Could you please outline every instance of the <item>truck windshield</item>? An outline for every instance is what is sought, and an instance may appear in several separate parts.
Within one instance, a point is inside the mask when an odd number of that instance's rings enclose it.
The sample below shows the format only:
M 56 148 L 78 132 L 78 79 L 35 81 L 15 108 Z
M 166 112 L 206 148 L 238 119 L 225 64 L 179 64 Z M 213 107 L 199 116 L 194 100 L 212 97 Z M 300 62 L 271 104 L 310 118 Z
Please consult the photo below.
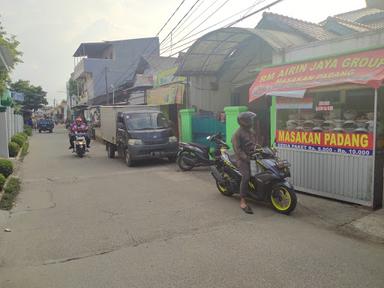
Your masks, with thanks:
M 167 128 L 169 127 L 167 119 L 162 113 L 161 113 L 142 112 L 144 113 L 134 113 L 125 115 L 128 130 L 141 130 L 162 129 Z

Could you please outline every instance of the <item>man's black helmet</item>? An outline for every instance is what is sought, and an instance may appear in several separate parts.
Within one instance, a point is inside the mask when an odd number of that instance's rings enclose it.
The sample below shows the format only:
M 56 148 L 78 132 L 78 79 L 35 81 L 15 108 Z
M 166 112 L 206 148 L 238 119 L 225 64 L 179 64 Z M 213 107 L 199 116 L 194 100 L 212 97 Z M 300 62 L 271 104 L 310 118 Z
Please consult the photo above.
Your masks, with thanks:
M 244 128 L 249 129 L 251 128 L 255 117 L 256 117 L 256 114 L 252 112 L 248 111 L 246 112 L 241 112 L 238 116 L 238 122 L 240 126 Z

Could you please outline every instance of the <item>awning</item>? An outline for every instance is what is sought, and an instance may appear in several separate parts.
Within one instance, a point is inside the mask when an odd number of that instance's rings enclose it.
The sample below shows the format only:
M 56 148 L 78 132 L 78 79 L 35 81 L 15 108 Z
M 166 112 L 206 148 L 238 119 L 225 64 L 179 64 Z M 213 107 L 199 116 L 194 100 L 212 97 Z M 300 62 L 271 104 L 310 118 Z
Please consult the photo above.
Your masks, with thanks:
M 263 69 L 259 74 L 249 90 L 249 103 L 264 95 L 269 95 L 291 97 L 299 98 L 304 96 L 306 89 L 318 87 L 342 84 L 359 84 L 369 86 L 373 88 L 378 88 L 382 85 L 384 78 L 384 49 L 378 49 L 369 51 L 322 59 L 280 66 L 270 67 Z
M 226 27 L 210 32 L 199 38 L 189 49 L 178 68 L 176 75 L 185 76 L 207 74 L 214 74 L 220 71 L 229 58 L 233 57 L 236 51 L 240 50 L 247 46 L 251 49 L 253 49 L 253 53 L 240 53 L 236 58 L 237 66 L 241 66 L 241 71 L 244 70 L 248 71 L 254 68 L 252 65 L 249 69 L 247 67 L 259 52 L 257 51 L 261 46 L 253 47 L 254 42 L 249 42 L 253 39 L 260 39 L 267 43 L 270 50 L 280 51 L 280 49 L 306 43 L 305 39 L 296 35 L 279 31 L 263 29 L 257 29 L 234 27 Z

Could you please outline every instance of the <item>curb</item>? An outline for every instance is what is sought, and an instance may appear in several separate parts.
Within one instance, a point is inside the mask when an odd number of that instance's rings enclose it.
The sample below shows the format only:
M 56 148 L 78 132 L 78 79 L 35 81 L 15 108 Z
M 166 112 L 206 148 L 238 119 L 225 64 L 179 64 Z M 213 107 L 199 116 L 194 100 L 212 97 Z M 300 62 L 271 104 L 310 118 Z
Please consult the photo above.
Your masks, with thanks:
M 357 219 L 349 223 L 344 227 L 347 232 L 349 231 L 353 233 L 357 234 L 358 237 L 362 237 L 377 243 L 384 244 L 384 210 L 377 210 L 364 217 Z
M 351 223 L 340 228 L 340 232 L 345 235 L 354 237 L 355 238 L 364 241 L 369 241 L 373 243 L 380 244 L 384 244 L 384 238 L 378 236 L 368 232 L 362 230 L 356 227 Z

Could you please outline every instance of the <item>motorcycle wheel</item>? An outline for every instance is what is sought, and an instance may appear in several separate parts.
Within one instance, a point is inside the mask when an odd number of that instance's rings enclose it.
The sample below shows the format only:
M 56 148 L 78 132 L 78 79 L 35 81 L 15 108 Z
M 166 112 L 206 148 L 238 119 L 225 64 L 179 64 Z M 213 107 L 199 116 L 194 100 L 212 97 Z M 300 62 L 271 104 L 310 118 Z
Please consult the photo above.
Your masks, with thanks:
M 188 152 L 182 152 L 177 159 L 177 163 L 179 167 L 182 171 L 188 171 L 194 168 L 194 166 L 188 165 L 188 164 L 184 162 L 183 158 L 185 157 L 189 157 L 187 156 L 191 154 Z
M 296 194 L 293 189 L 290 188 L 283 184 L 276 184 L 272 189 L 270 196 L 270 201 L 274 209 L 275 210 L 280 213 L 288 215 L 289 214 L 295 209 L 297 202 L 297 198 Z
M 216 183 L 217 188 L 221 194 L 227 197 L 230 197 L 234 194 L 226 185 L 220 184 L 217 180 Z
M 85 151 L 82 149 L 77 149 L 77 151 L 76 151 L 79 158 L 83 158 Z

